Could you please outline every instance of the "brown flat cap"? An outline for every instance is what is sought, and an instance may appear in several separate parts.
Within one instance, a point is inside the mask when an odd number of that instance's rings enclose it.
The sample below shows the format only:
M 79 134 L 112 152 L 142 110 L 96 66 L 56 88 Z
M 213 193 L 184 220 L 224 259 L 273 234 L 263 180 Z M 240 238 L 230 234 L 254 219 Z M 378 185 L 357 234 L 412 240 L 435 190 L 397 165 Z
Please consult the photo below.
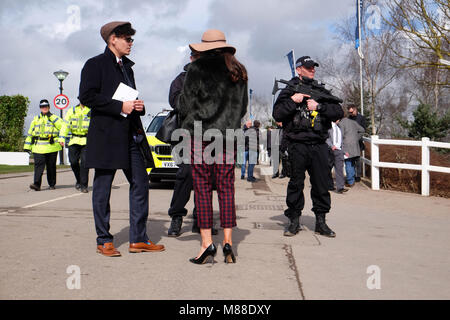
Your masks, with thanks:
M 132 25 L 131 24 L 130 22 L 120 21 L 112 21 L 114 22 L 110 22 L 102 26 L 100 32 L 101 36 L 104 40 L 106 42 L 114 29 L 117 27 L 128 24 Z

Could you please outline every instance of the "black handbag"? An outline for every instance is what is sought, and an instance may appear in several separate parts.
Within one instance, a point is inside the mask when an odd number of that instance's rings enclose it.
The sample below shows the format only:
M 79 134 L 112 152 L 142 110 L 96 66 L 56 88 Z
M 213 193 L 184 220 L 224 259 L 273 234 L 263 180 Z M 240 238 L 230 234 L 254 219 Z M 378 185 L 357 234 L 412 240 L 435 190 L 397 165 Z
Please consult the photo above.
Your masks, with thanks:
M 172 141 L 171 137 L 173 132 L 180 127 L 179 118 L 179 116 L 177 110 L 171 110 L 167 116 L 164 120 L 161 126 L 155 136 L 158 139 L 163 142 L 170 144 L 174 144 L 178 142 L 179 141 Z

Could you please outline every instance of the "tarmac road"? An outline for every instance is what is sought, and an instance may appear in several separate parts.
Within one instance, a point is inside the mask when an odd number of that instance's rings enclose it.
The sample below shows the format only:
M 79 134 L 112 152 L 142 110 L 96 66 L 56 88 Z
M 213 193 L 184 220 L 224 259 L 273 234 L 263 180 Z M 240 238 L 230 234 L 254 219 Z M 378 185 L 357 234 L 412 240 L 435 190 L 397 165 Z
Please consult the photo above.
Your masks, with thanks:
M 200 235 L 190 233 L 193 203 L 192 198 L 187 207 L 189 214 L 184 220 L 182 236 L 175 238 L 166 237 L 170 221 L 167 211 L 172 195 L 171 183 L 151 184 L 150 189 L 150 211 L 148 230 L 151 241 L 165 245 L 166 251 L 159 253 L 128 254 L 128 184 L 122 172 L 117 172 L 111 199 L 111 233 L 115 235 L 114 243 L 123 256 L 118 258 L 106 258 L 96 253 L 95 232 L 91 206 L 91 191 L 84 195 L 74 189 L 74 179 L 71 170 L 59 171 L 56 191 L 46 190 L 44 175 L 43 191 L 37 192 L 27 189 L 32 179 L 31 174 L 0 175 L 0 299 L 140 299 L 189 300 L 208 299 L 231 300 L 236 299 L 275 300 L 350 299 L 450 299 L 450 267 L 450 200 L 388 191 L 372 191 L 361 183 L 342 196 L 332 192 L 332 211 L 328 216 L 328 224 L 338 235 L 333 239 L 314 234 L 315 218 L 311 211 L 308 180 L 305 188 L 306 202 L 301 221 L 303 230 L 294 237 L 283 237 L 283 230 L 287 220 L 283 214 L 287 179 L 273 179 L 263 173 L 271 171 L 262 165 L 255 171 L 260 173 L 261 180 L 253 184 L 239 178 L 241 174 L 236 171 L 236 197 L 238 226 L 233 233 L 233 247 L 237 257 L 237 264 L 225 264 L 221 253 L 223 232 L 213 238 L 219 249 L 214 264 L 194 265 L 187 260 L 197 254 L 200 244 Z M 214 208 L 218 210 L 217 196 L 214 192 Z M 215 211 L 215 222 L 219 228 L 218 211 Z

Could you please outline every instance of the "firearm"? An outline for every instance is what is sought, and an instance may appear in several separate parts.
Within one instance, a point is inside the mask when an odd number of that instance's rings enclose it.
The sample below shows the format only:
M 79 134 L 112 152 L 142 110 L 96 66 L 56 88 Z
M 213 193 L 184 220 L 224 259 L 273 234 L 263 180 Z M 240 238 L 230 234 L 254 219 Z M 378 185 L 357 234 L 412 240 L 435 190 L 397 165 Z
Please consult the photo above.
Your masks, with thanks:
M 303 78 L 298 84 L 294 85 L 285 80 L 275 80 L 273 93 L 279 90 L 277 83 L 278 82 L 285 84 L 287 89 L 289 89 L 296 93 L 304 94 L 310 96 L 310 97 L 304 100 L 312 99 L 319 103 L 342 103 L 343 101 L 339 98 L 331 94 L 329 90 L 325 89 L 324 85 L 317 82 L 312 79 L 303 77 Z M 297 109 L 297 111 L 293 118 L 294 130 L 302 131 L 307 130 L 310 128 L 318 132 L 322 132 L 322 127 L 320 114 L 316 111 L 311 111 L 307 110 L 306 103 L 302 103 Z
M 280 79 L 281 80 L 275 80 L 287 85 L 285 87 L 297 93 L 305 94 L 310 96 L 314 100 L 319 103 L 342 103 L 343 100 L 331 94 L 328 90 L 324 88 L 324 86 L 319 84 L 311 79 L 305 79 L 296 85 L 291 85 L 288 81 Z

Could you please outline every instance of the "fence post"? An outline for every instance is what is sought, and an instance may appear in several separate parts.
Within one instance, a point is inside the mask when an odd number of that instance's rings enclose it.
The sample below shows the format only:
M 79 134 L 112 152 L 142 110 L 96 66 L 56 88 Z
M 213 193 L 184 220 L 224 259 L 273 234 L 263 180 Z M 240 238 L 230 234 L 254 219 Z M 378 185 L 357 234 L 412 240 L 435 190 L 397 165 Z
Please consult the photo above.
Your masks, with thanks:
M 421 192 L 422 196 L 429 196 L 430 192 L 430 176 L 429 172 L 430 158 L 430 153 L 428 143 L 430 142 L 430 138 L 424 137 L 422 139 L 422 157 L 421 164 L 422 168 L 421 175 Z
M 371 174 L 372 186 L 372 190 L 380 190 L 380 184 L 379 163 L 379 150 L 378 139 L 378 135 L 372 135 L 371 138 Z

